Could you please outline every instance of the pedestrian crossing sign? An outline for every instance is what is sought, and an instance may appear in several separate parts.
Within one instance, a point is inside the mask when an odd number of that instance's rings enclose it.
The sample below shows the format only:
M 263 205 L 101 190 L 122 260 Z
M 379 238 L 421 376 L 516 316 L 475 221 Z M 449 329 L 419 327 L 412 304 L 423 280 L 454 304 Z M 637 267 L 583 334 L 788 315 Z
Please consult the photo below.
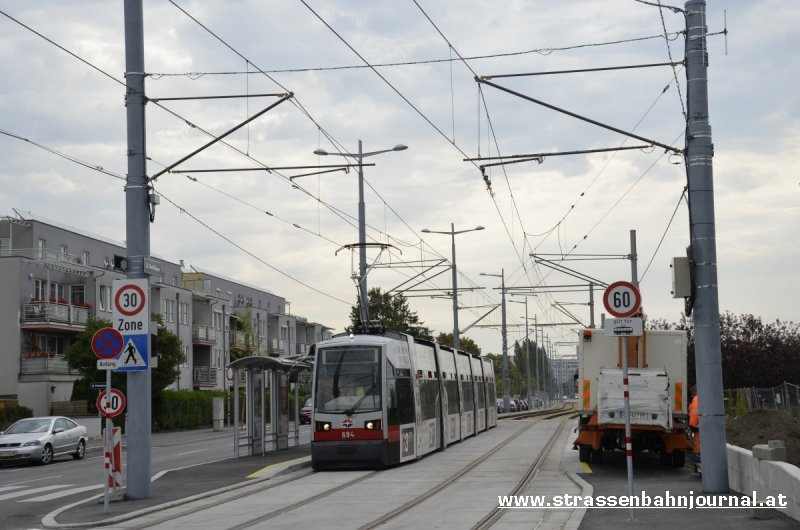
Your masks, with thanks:
M 117 359 L 118 363 L 117 367 L 115 371 L 127 371 L 148 370 L 148 360 L 149 352 L 148 343 L 149 335 L 123 335 L 125 345 L 120 355 Z

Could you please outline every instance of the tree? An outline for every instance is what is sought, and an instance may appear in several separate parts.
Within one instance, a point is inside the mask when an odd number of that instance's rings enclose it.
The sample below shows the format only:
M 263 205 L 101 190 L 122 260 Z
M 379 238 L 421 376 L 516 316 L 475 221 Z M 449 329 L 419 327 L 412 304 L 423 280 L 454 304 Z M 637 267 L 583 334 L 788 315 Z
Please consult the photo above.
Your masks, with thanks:
M 761 318 L 751 314 L 735 315 L 727 311 L 720 315 L 720 336 L 723 377 L 723 385 L 728 388 L 733 388 L 753 386 L 760 387 L 771 387 L 787 381 L 795 383 L 800 382 L 800 325 L 794 323 L 777 320 L 772 323 L 764 323 Z M 683 315 L 678 323 L 670 323 L 664 320 L 656 320 L 648 323 L 648 329 L 673 329 L 686 330 L 689 336 L 688 349 L 688 377 L 690 385 L 695 382 L 695 348 L 693 320 Z
M 464 351 L 478 355 L 481 355 L 481 349 L 473 340 L 467 337 L 462 337 L 460 340 L 460 349 Z M 443 345 L 453 346 L 453 333 L 447 333 L 441 332 L 436 338 L 436 342 Z
M 97 358 L 92 351 L 91 346 L 92 337 L 100 329 L 113 326 L 111 322 L 103 319 L 89 318 L 85 331 L 77 336 L 64 353 L 69 367 L 78 370 L 83 376 L 73 384 L 72 400 L 87 399 L 91 409 L 95 406 L 96 391 L 90 388 L 91 382 L 105 382 L 106 374 L 104 370 L 97 370 L 96 365 Z M 158 367 L 151 369 L 152 403 L 154 412 L 160 410 L 163 390 L 177 380 L 181 363 L 185 362 L 180 339 L 173 333 L 163 327 L 160 314 L 152 314 L 151 319 L 159 324 L 158 333 L 150 346 L 158 355 Z M 111 385 L 126 394 L 127 374 L 120 372 L 111 372 Z
M 424 326 L 416 312 L 410 310 L 407 299 L 401 294 L 383 293 L 380 288 L 371 288 L 368 293 L 369 303 L 369 320 L 377 320 L 388 329 L 409 334 L 416 337 L 432 340 L 432 335 L 430 329 Z M 357 327 L 360 323 L 360 299 L 351 309 L 351 330 Z

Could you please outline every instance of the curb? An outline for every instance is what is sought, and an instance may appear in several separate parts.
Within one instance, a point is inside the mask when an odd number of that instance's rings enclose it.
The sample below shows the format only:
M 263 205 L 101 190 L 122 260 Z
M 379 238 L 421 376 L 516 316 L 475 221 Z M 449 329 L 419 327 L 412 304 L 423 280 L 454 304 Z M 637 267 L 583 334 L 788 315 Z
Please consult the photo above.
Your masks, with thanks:
M 55 518 L 63 512 L 76 506 L 101 498 L 105 494 L 99 494 L 57 509 L 44 516 L 41 521 L 43 528 L 53 529 L 74 528 L 84 528 L 103 527 L 123 522 L 192 502 L 239 489 L 266 481 L 273 478 L 292 473 L 311 466 L 310 457 L 303 457 L 305 461 L 292 464 L 271 475 L 243 481 L 238 483 L 158 505 L 144 508 L 130 513 L 96 521 L 76 523 L 58 523 Z M 157 479 L 173 470 L 169 470 L 154 478 Z

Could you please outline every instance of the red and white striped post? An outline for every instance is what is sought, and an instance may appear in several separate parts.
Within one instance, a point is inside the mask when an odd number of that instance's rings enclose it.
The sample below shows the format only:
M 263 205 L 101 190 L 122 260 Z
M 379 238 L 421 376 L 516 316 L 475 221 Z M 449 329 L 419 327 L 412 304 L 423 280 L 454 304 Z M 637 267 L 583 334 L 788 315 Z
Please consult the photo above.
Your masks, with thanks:
M 624 412 L 625 420 L 625 445 L 628 485 L 628 494 L 631 501 L 634 495 L 633 479 L 632 444 L 629 391 L 628 370 L 628 344 L 627 337 L 622 337 L 622 359 L 623 381 Z M 634 514 L 633 503 L 631 502 L 629 506 L 629 520 L 634 520 Z

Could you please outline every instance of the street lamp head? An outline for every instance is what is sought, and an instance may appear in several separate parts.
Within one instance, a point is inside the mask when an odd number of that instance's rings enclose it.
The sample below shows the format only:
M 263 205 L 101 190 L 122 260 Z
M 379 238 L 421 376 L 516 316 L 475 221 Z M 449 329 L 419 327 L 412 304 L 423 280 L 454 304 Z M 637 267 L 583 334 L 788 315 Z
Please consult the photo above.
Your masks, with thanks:
M 405 145 L 401 144 L 397 144 L 391 149 L 394 151 L 400 151 L 408 149 L 409 148 Z
M 430 229 L 424 228 L 420 230 L 422 231 L 420 232 L 425 233 L 431 233 Z
M 329 153 L 325 150 L 321 148 L 314 150 L 313 153 L 314 154 L 322 156 L 329 155 Z
M 484 227 L 479 225 L 474 228 L 474 230 L 483 230 L 486 228 Z

